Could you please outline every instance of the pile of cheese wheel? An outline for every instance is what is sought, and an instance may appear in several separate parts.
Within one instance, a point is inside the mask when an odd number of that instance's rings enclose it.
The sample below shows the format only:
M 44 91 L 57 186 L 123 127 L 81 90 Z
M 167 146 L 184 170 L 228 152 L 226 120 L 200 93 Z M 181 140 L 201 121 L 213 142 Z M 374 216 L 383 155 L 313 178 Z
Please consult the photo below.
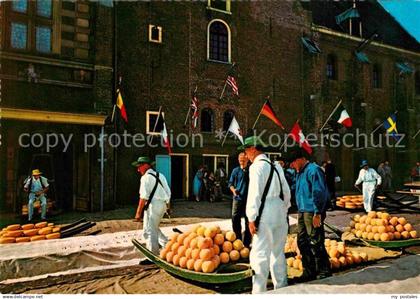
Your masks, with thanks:
M 286 252 L 284 253 L 298 253 L 299 255 L 299 250 L 297 244 L 297 237 L 295 236 L 288 235 L 286 242 L 284 251 Z
M 348 209 L 358 209 L 363 208 L 363 196 L 361 195 L 345 195 L 347 196 L 337 197 L 336 205 L 339 207 L 340 207 Z
M 325 239 L 325 247 L 329 257 L 330 264 L 332 269 L 337 269 L 341 268 L 355 264 L 358 264 L 364 261 L 368 261 L 368 255 L 363 252 L 359 253 L 350 250 L 345 246 L 344 242 L 339 242 L 335 240 Z M 296 256 L 287 258 L 287 265 L 292 268 L 303 271 L 302 258 L 299 252 L 297 247 L 294 252 L 298 252 Z M 296 241 L 296 238 L 291 238 L 290 243 L 295 245 Z
M 226 264 L 230 262 L 235 262 L 242 258 L 249 258 L 249 249 L 244 246 L 241 240 L 236 239 L 236 234 L 232 231 L 222 231 L 219 227 L 215 226 L 206 228 L 200 224 L 191 230 L 182 234 L 176 233 L 172 235 L 169 241 L 160 253 L 160 257 L 170 263 L 178 267 L 199 272 L 209 273 L 213 272 L 218 268 L 220 264 Z
M 350 266 L 354 264 L 359 264 L 363 262 L 368 262 L 368 257 L 367 253 L 363 252 L 358 253 L 350 250 L 345 246 L 344 242 L 338 242 L 335 240 L 325 239 L 325 247 L 328 254 L 331 266 L 332 269 L 336 269 L 343 268 L 347 266 Z
M 54 223 L 43 222 L 33 224 L 28 224 L 22 225 L 16 224 L 10 225 L 3 229 L 0 233 L 0 244 L 17 243 L 30 242 L 42 240 L 56 239 L 60 238 L 60 227 L 54 226 Z
M 286 261 L 288 266 L 297 270 L 303 271 L 302 256 L 300 255 L 295 256 L 297 257 L 288 257 Z
M 385 212 L 378 212 L 372 211 L 365 215 L 361 216 L 359 215 L 355 215 L 346 230 L 352 232 L 356 237 L 369 240 L 382 241 L 388 241 L 404 239 L 416 238 L 417 234 L 412 225 L 403 217 L 392 216 Z

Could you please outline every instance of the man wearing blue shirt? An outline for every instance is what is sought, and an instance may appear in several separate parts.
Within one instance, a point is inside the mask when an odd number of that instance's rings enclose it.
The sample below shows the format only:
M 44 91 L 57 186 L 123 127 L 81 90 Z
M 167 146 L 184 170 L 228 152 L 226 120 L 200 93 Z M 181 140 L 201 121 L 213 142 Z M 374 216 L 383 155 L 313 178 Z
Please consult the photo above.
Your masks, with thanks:
M 245 227 L 244 240 L 243 238 L 244 245 L 248 247 L 251 242 L 251 236 L 248 225 L 248 220 L 245 214 L 247 194 L 248 194 L 249 174 L 248 159 L 243 152 L 238 155 L 239 166 L 233 169 L 230 178 L 228 185 L 233 195 L 232 212 L 232 227 L 238 239 L 242 240 L 242 231 L 241 220 L 243 216 L 245 219 Z
M 302 261 L 304 270 L 302 280 L 320 279 L 331 276 L 329 259 L 324 244 L 324 239 L 325 241 L 323 222 L 326 216 L 327 203 L 329 199 L 329 193 L 326 185 L 325 176 L 321 168 L 315 163 L 309 163 L 306 153 L 300 148 L 294 151 L 292 159 L 298 172 L 296 182 L 296 191 L 295 196 L 298 209 L 298 246 L 302 255 Z
M 47 206 L 47 200 L 45 195 L 48 190 L 49 186 L 48 181 L 45 177 L 41 176 L 42 172 L 39 171 L 39 169 L 34 169 L 32 172 L 32 176 L 28 177 L 28 178 L 24 183 L 24 190 L 29 193 L 28 212 L 28 222 L 32 221 L 34 205 L 35 200 L 40 200 L 42 209 L 41 218 L 42 220 L 46 220 Z

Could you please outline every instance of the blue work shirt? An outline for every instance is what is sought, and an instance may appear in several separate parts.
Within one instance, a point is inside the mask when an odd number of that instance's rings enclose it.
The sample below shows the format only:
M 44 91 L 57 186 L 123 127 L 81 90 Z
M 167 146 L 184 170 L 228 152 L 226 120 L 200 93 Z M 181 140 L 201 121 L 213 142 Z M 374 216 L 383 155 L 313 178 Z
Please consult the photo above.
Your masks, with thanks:
M 316 163 L 307 163 L 300 171 L 297 175 L 295 196 L 297 205 L 299 212 L 321 213 L 325 211 L 329 195 L 328 194 L 328 190 L 326 184 L 324 172 L 322 170 Z
M 229 189 L 232 186 L 237 190 L 239 191 L 239 196 L 241 200 L 246 199 L 248 194 L 249 176 L 249 169 L 250 168 L 246 167 L 243 169 L 239 166 L 235 168 L 234 168 L 231 174 L 230 179 L 228 185 Z

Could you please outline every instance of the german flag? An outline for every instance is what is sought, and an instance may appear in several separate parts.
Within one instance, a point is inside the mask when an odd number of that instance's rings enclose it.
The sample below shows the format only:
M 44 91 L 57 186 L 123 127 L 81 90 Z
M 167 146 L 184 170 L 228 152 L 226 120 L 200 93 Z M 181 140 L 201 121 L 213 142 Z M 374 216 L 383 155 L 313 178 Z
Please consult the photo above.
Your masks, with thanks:
M 262 108 L 260 114 L 264 115 L 274 122 L 277 125 L 281 128 L 284 129 L 284 127 L 280 121 L 275 114 L 269 100 L 267 99 Z
M 128 122 L 128 120 L 126 111 L 125 107 L 121 93 L 121 89 L 119 86 L 117 89 L 117 97 L 116 104 L 117 106 L 120 110 L 121 116 L 124 120 L 127 124 Z

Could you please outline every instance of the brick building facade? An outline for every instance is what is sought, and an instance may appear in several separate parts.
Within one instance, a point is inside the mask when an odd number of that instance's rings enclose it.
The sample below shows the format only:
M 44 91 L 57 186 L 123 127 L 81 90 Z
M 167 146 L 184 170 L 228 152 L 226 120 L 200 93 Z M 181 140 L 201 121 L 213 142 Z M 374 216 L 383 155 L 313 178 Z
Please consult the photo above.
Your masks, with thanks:
M 123 128 L 131 132 L 146 132 L 146 111 L 157 111 L 162 105 L 168 127 L 176 133 L 199 133 L 202 117 L 196 130 L 183 126 L 193 90 L 196 86 L 201 111 L 210 108 L 215 116 L 213 130 L 223 127 L 223 114 L 231 109 L 244 131 L 252 127 L 266 96 L 270 96 L 273 107 L 288 131 L 299 118 L 305 133 L 317 133 L 340 98 L 355 122 L 352 132 L 357 128 L 364 133 L 369 133 L 393 111 L 398 110 L 398 129 L 412 137 L 418 129 L 418 96 L 414 91 L 415 73 L 400 76 L 395 62 L 406 62 L 419 70 L 420 56 L 418 43 L 374 1 L 359 6 L 363 29 L 362 36 L 353 29 L 353 35 L 334 25 L 334 16 L 348 9 L 347 3 L 319 6 L 313 3 L 294 1 L 223 2 L 210 1 L 206 2 L 121 2 L 116 6 L 117 16 L 118 72 L 124 76 L 125 99 L 131 122 Z M 407 148 L 400 151 L 394 149 L 346 148 L 316 148 L 314 158 L 319 162 L 330 157 L 335 161 L 343 181 L 338 189 L 351 190 L 357 173 L 360 159 L 368 158 L 374 166 L 384 159 L 389 159 L 394 169 L 395 182 L 399 184 L 407 178 L 407 171 L 419 156 L 416 141 L 406 138 Z M 174 148 L 174 153 L 187 155 L 188 162 L 180 169 L 181 162 L 173 162 L 179 158 L 173 157 L 172 177 L 179 178 L 173 185 L 184 184 L 187 176 L 189 186 L 199 165 L 204 163 L 213 168 L 214 164 L 207 155 L 220 155 L 221 162 L 228 155 L 230 173 L 235 162 L 237 142 L 230 137 L 222 148 L 214 133 L 202 133 L 204 137 L 204 148 Z M 135 200 L 137 185 L 128 190 L 123 182 L 136 180 L 135 173 L 124 167 L 141 152 L 153 155 L 167 153 L 163 147 L 158 150 L 142 149 L 121 149 L 118 172 L 118 193 L 124 198 L 132 196 Z M 227 61 L 215 61 L 209 57 L 211 35 L 210 30 L 215 21 L 227 27 L 228 45 Z M 239 86 L 239 99 L 230 95 L 218 100 L 231 64 L 235 63 L 236 76 Z M 354 51 L 376 29 L 381 38 L 369 43 L 365 50 L 371 64 L 362 63 L 354 56 Z M 300 40 L 303 36 L 313 39 L 321 49 L 321 54 L 310 54 Z M 257 130 L 283 133 L 269 120 L 262 117 L 256 126 Z M 326 70 L 329 57 L 333 57 L 335 78 L 327 78 Z M 160 29 L 161 42 L 150 41 L 150 28 Z M 375 69 L 375 85 L 380 79 L 380 86 L 372 87 L 373 66 Z M 271 148 L 269 152 L 280 152 L 278 148 Z M 359 23 L 354 22 L 353 27 L 359 28 Z M 323 24 L 323 18 L 332 19 Z

